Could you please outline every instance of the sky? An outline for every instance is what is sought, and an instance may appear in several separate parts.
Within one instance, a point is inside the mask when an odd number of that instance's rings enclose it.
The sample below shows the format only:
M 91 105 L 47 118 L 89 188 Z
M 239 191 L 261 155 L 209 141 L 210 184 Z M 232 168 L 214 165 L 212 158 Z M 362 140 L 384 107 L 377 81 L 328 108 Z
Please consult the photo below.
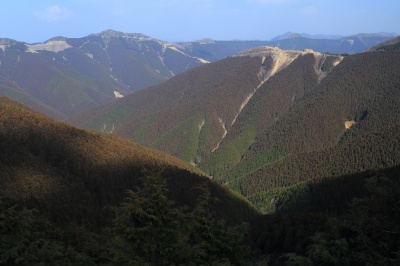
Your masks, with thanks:
M 387 32 L 400 34 L 400 0 L 215 0 L 52 0 L 0 0 L 0 38 L 9 38 L 29 43 L 43 42 L 55 36 L 63 36 L 73 38 L 82 37 L 109 29 L 130 33 L 141 33 L 165 41 L 192 41 L 208 38 L 219 40 L 269 40 L 279 35 L 289 32 L 316 34 L 349 35 L 360 33 L 366 33 Z

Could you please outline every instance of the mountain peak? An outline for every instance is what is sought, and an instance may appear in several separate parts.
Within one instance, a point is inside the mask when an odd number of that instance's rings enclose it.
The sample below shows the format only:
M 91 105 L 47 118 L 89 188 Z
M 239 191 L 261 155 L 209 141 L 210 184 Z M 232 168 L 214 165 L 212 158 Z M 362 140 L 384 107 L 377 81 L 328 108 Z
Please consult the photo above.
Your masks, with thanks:
M 332 40 L 339 39 L 343 37 L 342 35 L 326 34 L 313 34 L 301 33 L 300 35 L 305 38 L 312 39 L 327 39 Z
M 18 41 L 8 38 L 0 38 L 0 45 L 10 45 L 15 43 Z
M 283 50 L 277 47 L 273 46 L 260 46 L 262 47 L 258 47 L 247 50 L 237 55 L 238 56 L 262 56 L 260 57 L 267 56 L 272 56 L 274 57 L 284 55 L 287 57 L 290 56 L 297 56 L 301 54 L 303 55 L 305 54 L 312 53 L 316 55 L 320 55 L 320 53 L 316 52 L 311 49 L 297 50 Z
M 211 38 L 203 38 L 203 39 L 196 41 L 199 42 L 201 44 L 210 44 L 215 43 L 215 40 Z
M 65 41 L 69 38 L 62 36 L 55 36 L 57 37 L 53 37 L 44 42 L 45 43 L 51 42 L 54 41 Z
M 117 37 L 125 34 L 122 32 L 110 29 L 108 29 L 103 31 L 102 31 L 98 33 L 90 34 L 93 36 L 112 37 Z
M 108 38 L 113 38 L 122 37 L 129 38 L 133 38 L 141 40 L 153 40 L 155 39 L 151 37 L 140 33 L 126 33 L 110 29 L 107 29 L 107 30 L 97 33 L 89 35 L 90 36 L 98 36 Z
M 374 37 L 382 37 L 391 38 L 396 36 L 396 33 L 392 33 L 381 32 L 377 33 L 360 33 L 347 36 L 344 36 L 342 39 L 353 37 L 359 37 L 363 38 Z
M 283 34 L 275 37 L 276 38 L 271 39 L 271 41 L 282 40 L 287 39 L 291 39 L 298 38 L 302 37 L 299 33 L 287 32 Z

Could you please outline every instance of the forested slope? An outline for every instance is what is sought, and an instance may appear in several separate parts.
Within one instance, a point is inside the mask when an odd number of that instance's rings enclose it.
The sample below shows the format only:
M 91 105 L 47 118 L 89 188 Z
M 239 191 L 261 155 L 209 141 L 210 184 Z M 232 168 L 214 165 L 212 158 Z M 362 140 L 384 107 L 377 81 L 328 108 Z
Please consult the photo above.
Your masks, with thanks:
M 354 170 L 370 169 L 393 166 L 398 157 L 393 152 L 390 165 L 380 165 L 379 157 L 386 152 L 390 152 L 397 138 L 396 131 L 391 129 L 399 123 L 399 107 L 398 103 L 400 95 L 399 85 L 400 81 L 399 64 L 400 54 L 396 52 L 375 52 L 354 55 L 344 58 L 320 84 L 307 93 L 303 98 L 292 105 L 286 113 L 276 119 L 272 125 L 264 130 L 240 158 L 240 162 L 235 167 L 226 167 L 222 160 L 212 162 L 225 173 L 221 175 L 221 171 L 215 176 L 239 190 L 239 183 L 242 177 L 250 175 L 241 185 L 250 186 L 251 180 L 264 180 L 257 183 L 254 187 L 271 182 L 278 179 L 286 180 L 287 184 L 294 184 L 289 180 L 296 180 L 295 175 L 308 167 L 315 168 L 312 172 L 325 175 L 338 174 L 344 174 L 343 170 L 348 167 L 340 167 L 339 161 L 345 164 L 353 160 L 364 160 L 363 164 L 355 162 Z M 270 175 L 261 173 L 286 168 L 293 160 L 298 160 L 298 169 L 288 168 L 280 175 L 275 172 Z M 317 154 L 328 157 L 336 148 L 341 157 L 328 161 L 316 158 Z M 321 169 L 331 169 L 333 173 L 321 173 Z M 313 162 L 307 163 L 308 156 L 314 156 Z M 373 136 L 381 136 L 385 141 L 380 144 L 381 140 Z M 221 150 L 230 143 L 226 142 L 221 145 Z M 303 181 L 310 173 L 305 171 Z M 276 188 L 284 184 L 283 183 L 275 184 Z M 371 158 L 367 156 L 373 156 L 376 152 L 376 157 Z M 205 167 L 206 171 L 213 170 Z M 275 97 L 271 101 L 277 101 Z M 309 177 L 317 177 L 316 174 Z M 239 116 L 238 121 L 243 118 Z
M 97 130 L 111 131 L 139 142 L 143 144 L 172 154 L 189 162 L 195 162 L 197 157 L 201 157 L 210 153 L 220 140 L 225 130 L 229 130 L 230 125 L 243 102 L 254 90 L 260 82 L 258 75 L 261 67 L 261 59 L 254 57 L 233 57 L 193 69 L 175 77 L 160 85 L 148 88 L 128 96 L 113 103 L 75 116 L 70 120 L 73 124 Z
M 278 191 L 296 190 L 296 184 L 310 180 L 396 166 L 399 162 L 396 153 L 398 137 L 396 131 L 399 123 L 400 73 L 400 53 L 391 49 L 346 56 L 316 53 L 311 51 L 283 51 L 274 47 L 263 47 L 250 50 L 240 55 L 196 68 L 173 78 L 163 84 L 146 89 L 113 103 L 75 116 L 71 120 L 74 124 L 98 130 L 111 131 L 174 155 L 197 166 L 218 181 L 244 194 L 261 208 L 270 208 L 263 205 L 270 196 Z
M 315 87 L 318 83 L 319 76 L 315 67 L 320 62 L 323 66 L 326 61 L 326 56 L 309 53 L 300 56 L 279 72 L 274 75 L 261 85 L 247 104 L 237 118 L 236 122 L 230 129 L 220 146 L 209 156 L 204 159 L 198 166 L 218 179 L 221 175 L 239 163 L 252 145 L 260 136 L 268 128 L 274 124 L 294 105 Z M 336 56 L 336 60 L 340 59 Z M 269 63 L 265 62 L 266 66 Z
M 15 263 L 19 258 L 33 263 L 52 256 L 67 262 L 89 260 L 85 263 L 93 264 L 97 260 L 109 261 L 113 257 L 105 258 L 107 252 L 116 245 L 110 242 L 114 236 L 105 229 L 115 224 L 113 206 L 118 206 L 128 195 L 127 190 L 137 191 L 138 187 L 146 186 L 146 180 L 156 180 L 146 189 L 152 189 L 160 198 L 154 202 L 165 201 L 165 211 L 186 206 L 186 211 L 179 209 L 183 214 L 195 209 L 202 194 L 214 203 L 203 203 L 208 212 L 203 216 L 216 222 L 223 218 L 230 225 L 252 220 L 258 213 L 243 198 L 214 183 L 198 169 L 173 157 L 152 149 L 147 148 L 112 134 L 97 133 L 75 128 L 42 115 L 6 98 L 2 97 L 0 103 L 0 215 L 2 250 L 1 263 Z M 138 194 L 142 197 L 152 197 L 150 193 Z M 185 218 L 181 222 L 189 227 L 190 221 L 185 222 Z M 12 252 L 13 248 L 17 248 L 18 254 Z M 20 234 L 27 234 L 25 240 Z M 222 222 L 220 229 L 225 230 Z M 13 224 L 13 229 L 6 229 Z
M 251 236 L 253 243 L 252 248 L 258 251 L 265 264 L 270 265 L 395 265 L 399 263 L 398 251 L 400 245 L 398 235 L 398 225 L 400 218 L 396 210 L 399 206 L 399 187 L 400 165 L 394 167 L 374 170 L 310 181 L 301 185 L 302 189 L 285 193 L 285 197 L 274 195 L 269 199 L 273 202 L 276 213 L 262 216 L 254 224 Z
M 226 152 L 239 157 L 244 154 L 259 133 L 269 126 L 293 104 L 302 98 L 304 94 L 313 88 L 343 57 L 319 54 L 309 50 L 303 51 L 285 51 L 272 47 L 260 47 L 236 56 L 195 68 L 172 78 L 164 83 L 138 92 L 119 100 L 114 103 L 90 110 L 71 117 L 70 122 L 75 125 L 101 131 L 112 132 L 134 140 L 140 143 L 163 151 L 195 164 L 199 164 L 210 173 L 214 174 L 208 161 L 214 162 L 213 153 L 219 154 L 220 145 L 238 135 L 239 152 L 230 150 Z M 242 123 L 242 116 L 246 117 Z

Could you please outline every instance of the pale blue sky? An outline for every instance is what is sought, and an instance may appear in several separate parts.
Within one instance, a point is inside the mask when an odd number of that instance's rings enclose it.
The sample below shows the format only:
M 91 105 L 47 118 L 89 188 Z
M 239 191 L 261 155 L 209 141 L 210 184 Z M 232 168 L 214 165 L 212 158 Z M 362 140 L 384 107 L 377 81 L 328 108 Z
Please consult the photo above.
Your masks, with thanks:
M 30 43 L 37 42 L 42 42 L 54 36 L 81 37 L 108 29 L 132 33 L 142 33 L 166 41 L 190 41 L 205 38 L 212 38 L 218 40 L 267 40 L 289 31 L 301 33 L 318 34 L 332 34 L 347 35 L 359 33 L 388 32 L 400 33 L 400 0 L 215 0 L 57 0 L 0 0 L 0 37 L 6 37 Z

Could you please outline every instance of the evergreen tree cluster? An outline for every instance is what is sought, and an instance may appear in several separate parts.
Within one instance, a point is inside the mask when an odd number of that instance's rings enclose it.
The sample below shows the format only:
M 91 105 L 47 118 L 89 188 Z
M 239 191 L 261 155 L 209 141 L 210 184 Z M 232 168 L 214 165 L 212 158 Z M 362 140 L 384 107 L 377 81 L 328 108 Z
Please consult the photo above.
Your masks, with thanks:
M 120 265 L 120 260 L 127 264 L 131 261 L 141 261 L 155 265 L 172 265 L 175 259 L 181 265 L 193 255 L 192 250 L 197 250 L 198 261 L 224 260 L 236 265 L 242 259 L 235 250 L 236 246 L 240 247 L 245 231 L 234 226 L 253 219 L 258 213 L 243 198 L 218 185 L 207 177 L 199 170 L 173 157 L 139 145 L 111 134 L 90 132 L 50 119 L 6 98 L 0 98 L 0 224 L 1 236 L 0 265 Z M 119 255 L 126 248 L 118 244 L 133 238 L 129 233 L 132 229 L 145 249 L 127 260 Z M 155 242 L 143 235 L 170 239 L 171 250 L 166 243 L 155 251 L 150 248 Z M 138 221 L 134 228 L 123 229 L 124 221 L 126 226 L 131 222 L 125 219 L 129 211 Z M 163 253 L 157 262 L 149 260 L 146 252 Z M 156 178 L 140 179 L 147 171 L 160 173 Z M 126 190 L 130 190 L 127 203 L 118 208 L 126 196 Z M 179 246 L 183 249 L 182 259 L 177 255 Z M 203 191 L 194 189 L 201 185 L 207 193 L 203 196 Z M 173 250 L 177 257 L 168 257 Z M 178 246 L 173 248 L 175 239 Z M 131 192 L 138 186 L 138 191 Z
M 35 209 L 28 209 L 13 205 L 11 199 L 3 198 L 0 202 L 0 265 L 241 265 L 250 258 L 249 248 L 245 240 L 248 226 L 244 223 L 239 225 L 227 225 L 224 221 L 219 219 L 212 210 L 214 203 L 217 199 L 212 196 L 208 188 L 203 185 L 199 187 L 200 195 L 194 207 L 179 207 L 167 196 L 168 192 L 166 180 L 159 174 L 146 175 L 143 179 L 143 186 L 135 191 L 129 190 L 127 198 L 118 206 L 111 208 L 115 215 L 109 229 L 95 233 L 72 225 L 68 229 L 59 226 Z
M 116 255 L 114 260 L 117 264 L 124 265 L 218 265 L 224 264 L 229 265 L 242 265 L 248 257 L 249 253 L 248 247 L 244 241 L 247 228 L 245 224 L 234 226 L 227 226 L 223 220 L 218 220 L 211 210 L 215 200 L 206 187 L 200 186 L 201 193 L 194 208 L 190 211 L 186 208 L 176 206 L 167 196 L 166 181 L 158 174 L 144 177 L 144 187 L 136 191 L 130 191 L 126 200 L 120 207 L 115 209 L 116 216 L 114 226 L 111 230 L 114 234 L 112 251 Z

